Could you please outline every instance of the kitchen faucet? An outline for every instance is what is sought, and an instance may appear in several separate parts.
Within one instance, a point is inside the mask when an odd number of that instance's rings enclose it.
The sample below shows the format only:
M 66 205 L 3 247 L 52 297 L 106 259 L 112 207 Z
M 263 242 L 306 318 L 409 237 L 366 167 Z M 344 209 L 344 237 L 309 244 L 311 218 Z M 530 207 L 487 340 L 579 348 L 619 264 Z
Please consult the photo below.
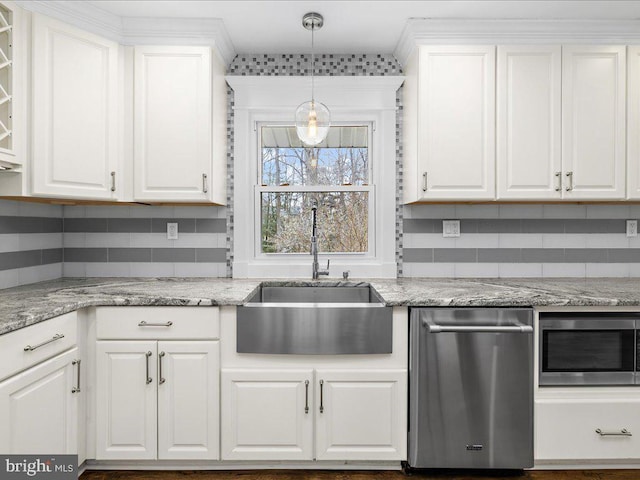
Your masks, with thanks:
M 330 259 L 327 260 L 327 266 L 326 270 L 320 270 L 318 260 L 317 232 L 317 224 L 316 220 L 317 214 L 317 202 L 314 201 L 312 205 L 312 225 L 311 248 L 311 255 L 313 255 L 312 272 L 312 279 L 318 279 L 320 275 L 329 275 L 329 269 Z

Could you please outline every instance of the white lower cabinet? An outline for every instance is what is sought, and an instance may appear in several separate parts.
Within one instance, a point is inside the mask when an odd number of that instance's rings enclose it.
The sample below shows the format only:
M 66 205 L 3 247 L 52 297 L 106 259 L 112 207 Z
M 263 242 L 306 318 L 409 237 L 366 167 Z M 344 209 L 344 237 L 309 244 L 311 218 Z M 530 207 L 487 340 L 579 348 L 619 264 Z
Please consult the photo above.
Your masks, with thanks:
M 366 460 L 373 461 L 406 459 L 406 370 L 298 370 L 288 369 L 268 370 L 258 369 L 222 370 L 222 459 L 227 460 Z
M 219 370 L 219 341 L 147 341 L 98 341 L 96 369 L 97 377 L 97 417 L 96 422 L 97 436 L 96 459 L 199 459 L 214 460 L 219 458 L 218 426 Z
M 74 348 L 13 376 L 0 383 L 0 452 L 7 454 L 77 454 L 78 404 L 79 400 L 77 368 L 78 349 Z
M 584 396 L 579 397 L 569 394 L 555 398 L 538 398 L 535 403 L 535 420 L 536 430 L 535 453 L 536 463 L 571 462 L 580 463 L 584 461 L 615 461 L 621 463 L 640 460 L 640 394 L 623 392 L 624 393 L 590 397 Z

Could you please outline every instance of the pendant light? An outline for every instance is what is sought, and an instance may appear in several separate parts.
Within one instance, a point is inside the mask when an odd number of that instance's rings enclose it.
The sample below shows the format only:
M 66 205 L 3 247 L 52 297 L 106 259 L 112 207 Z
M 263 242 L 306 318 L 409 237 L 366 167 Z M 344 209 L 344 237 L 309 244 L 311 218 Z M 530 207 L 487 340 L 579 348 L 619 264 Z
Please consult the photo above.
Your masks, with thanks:
M 302 25 L 307 29 L 311 31 L 311 81 L 312 85 L 311 94 L 311 100 L 303 103 L 297 107 L 295 115 L 295 121 L 296 131 L 299 138 L 304 144 L 312 146 L 320 144 L 326 137 L 329 131 L 330 125 L 330 111 L 325 105 L 319 102 L 315 101 L 314 92 L 314 73 L 315 67 L 314 44 L 314 31 L 323 27 L 323 16 L 317 13 L 312 12 L 304 15 L 302 21 Z

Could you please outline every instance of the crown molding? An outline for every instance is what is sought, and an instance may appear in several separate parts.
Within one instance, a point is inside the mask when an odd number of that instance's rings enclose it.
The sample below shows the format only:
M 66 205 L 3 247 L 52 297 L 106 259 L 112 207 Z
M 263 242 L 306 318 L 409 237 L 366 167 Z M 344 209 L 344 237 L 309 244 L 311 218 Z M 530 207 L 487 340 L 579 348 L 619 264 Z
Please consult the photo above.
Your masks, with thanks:
M 640 20 L 540 20 L 494 19 L 489 20 L 475 19 L 462 20 L 458 19 L 421 19 L 413 18 L 408 20 L 394 52 L 395 57 L 404 66 L 417 44 L 462 44 L 495 43 L 507 44 L 520 43 L 531 44 L 554 43 L 589 44 L 627 44 L 640 42 Z
M 115 15 L 82 1 L 45 0 L 22 0 L 15 3 L 27 10 L 43 14 L 125 45 L 187 45 L 210 46 L 216 50 L 227 66 L 236 55 L 234 47 L 222 20 L 215 18 L 170 18 L 134 17 L 122 17 Z

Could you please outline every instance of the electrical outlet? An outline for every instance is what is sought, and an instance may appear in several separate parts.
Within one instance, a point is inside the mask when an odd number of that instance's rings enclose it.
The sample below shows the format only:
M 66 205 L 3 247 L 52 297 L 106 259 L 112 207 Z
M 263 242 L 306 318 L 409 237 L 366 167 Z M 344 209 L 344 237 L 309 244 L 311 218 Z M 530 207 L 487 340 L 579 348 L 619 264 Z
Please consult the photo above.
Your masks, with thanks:
M 637 220 L 627 220 L 626 223 L 626 236 L 629 237 L 637 237 L 638 235 L 638 229 Z
M 460 237 L 460 220 L 443 220 L 443 237 Z
M 167 223 L 167 239 L 172 240 L 177 240 L 178 238 L 178 223 Z

